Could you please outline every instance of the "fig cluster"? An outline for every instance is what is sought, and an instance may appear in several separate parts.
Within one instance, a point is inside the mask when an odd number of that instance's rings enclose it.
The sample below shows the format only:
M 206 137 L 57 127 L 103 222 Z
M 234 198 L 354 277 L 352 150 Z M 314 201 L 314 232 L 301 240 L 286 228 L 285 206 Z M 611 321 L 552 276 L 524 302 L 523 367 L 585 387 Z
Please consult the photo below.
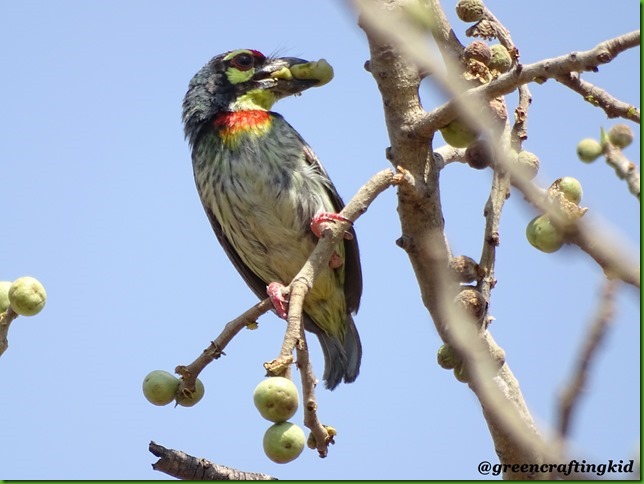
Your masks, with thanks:
M 563 216 L 565 220 L 573 221 L 584 215 L 587 209 L 583 208 L 579 206 L 583 194 L 582 187 L 579 181 L 572 177 L 563 177 L 555 181 L 548 190 L 548 198 L 553 204 L 556 210 Z M 547 214 L 540 214 L 529 222 L 526 228 L 526 237 L 528 241 L 532 246 L 545 253 L 552 253 L 557 251 L 563 246 L 565 238 L 562 232 L 552 222 L 550 218 Z
M 296 413 L 299 403 L 299 396 L 297 388 L 290 379 L 282 377 L 269 377 L 258 384 L 254 391 L 253 400 L 256 407 L 262 417 L 274 423 L 265 433 L 263 440 L 264 451 L 268 458 L 277 463 L 288 463 L 299 457 L 303 450 L 306 441 L 304 431 L 298 426 L 288 421 Z
M 195 391 L 189 391 L 185 390 L 179 393 L 180 379 L 165 371 L 161 370 L 154 370 L 147 375 L 144 380 L 142 386 L 144 396 L 152 404 L 158 406 L 164 406 L 174 401 L 180 406 L 189 407 L 196 405 L 203 397 L 205 393 L 205 388 L 201 380 L 197 378 L 195 384 Z
M 613 126 L 606 133 L 602 128 L 600 141 L 592 138 L 584 138 L 578 144 L 576 150 L 578 158 L 585 163 L 592 163 L 602 155 L 604 151 L 604 147 L 606 143 L 610 143 L 615 147 L 621 149 L 625 148 L 632 143 L 634 136 L 630 127 L 624 124 L 618 124 Z

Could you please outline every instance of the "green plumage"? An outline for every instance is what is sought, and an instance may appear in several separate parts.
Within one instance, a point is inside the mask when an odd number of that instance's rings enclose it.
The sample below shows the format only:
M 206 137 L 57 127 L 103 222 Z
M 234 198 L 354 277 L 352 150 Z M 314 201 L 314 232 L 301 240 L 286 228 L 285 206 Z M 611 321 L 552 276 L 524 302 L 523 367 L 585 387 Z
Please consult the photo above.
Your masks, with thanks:
M 266 111 L 266 106 L 252 100 L 264 89 L 277 98 L 301 91 L 313 85 L 311 81 L 275 80 L 265 76 L 272 70 L 306 62 L 299 59 L 267 59 L 255 51 L 239 51 L 251 54 L 254 72 L 253 76 L 235 74 L 231 69 L 237 69 L 234 52 L 216 57 L 194 77 L 184 101 L 184 120 L 187 136 L 191 144 L 195 182 L 206 212 L 222 246 L 244 279 L 259 297 L 266 298 L 266 285 L 274 281 L 287 285 L 300 270 L 315 247 L 317 240 L 310 230 L 311 219 L 318 212 L 336 212 L 341 210 L 343 203 L 319 161 L 298 133 L 277 113 Z M 358 248 L 355 238 L 342 242 L 335 252 L 345 260 L 339 268 L 325 267 L 304 301 L 304 327 L 318 335 L 325 357 L 324 381 L 331 390 L 342 381 L 354 381 L 359 371 L 362 349 L 351 313 L 357 311 L 362 287 Z M 230 79 L 245 79 L 232 85 Z

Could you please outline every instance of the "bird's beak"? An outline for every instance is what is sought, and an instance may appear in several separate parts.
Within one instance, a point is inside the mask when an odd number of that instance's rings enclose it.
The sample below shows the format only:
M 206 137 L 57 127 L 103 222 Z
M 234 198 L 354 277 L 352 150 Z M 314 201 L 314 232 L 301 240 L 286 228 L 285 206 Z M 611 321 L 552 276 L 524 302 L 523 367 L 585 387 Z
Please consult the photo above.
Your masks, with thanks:
M 255 72 L 254 79 L 261 84 L 262 88 L 270 91 L 280 98 L 301 93 L 308 88 L 321 86 L 331 81 L 333 77 L 333 69 L 327 61 L 323 59 L 316 61 L 307 61 L 303 59 L 289 57 L 285 58 L 278 58 L 272 59 Z

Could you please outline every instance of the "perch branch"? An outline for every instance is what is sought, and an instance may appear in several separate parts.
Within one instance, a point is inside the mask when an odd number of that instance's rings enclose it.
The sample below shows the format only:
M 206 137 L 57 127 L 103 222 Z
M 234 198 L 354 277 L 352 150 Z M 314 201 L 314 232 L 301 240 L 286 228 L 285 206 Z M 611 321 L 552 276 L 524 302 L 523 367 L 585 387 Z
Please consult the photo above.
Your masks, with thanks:
M 320 422 L 317 416 L 317 405 L 314 394 L 314 389 L 317 382 L 310 364 L 302 322 L 302 313 L 304 298 L 320 273 L 326 267 L 334 249 L 345 238 L 345 232 L 358 217 L 367 211 L 368 207 L 376 197 L 391 185 L 402 181 L 402 176 L 387 169 L 377 173 L 364 185 L 359 190 L 339 214 L 351 222 L 339 222 L 326 226 L 316 247 L 300 271 L 289 285 L 289 308 L 287 320 L 287 328 L 280 354 L 275 360 L 265 363 L 265 367 L 270 374 L 282 374 L 294 360 L 292 355 L 294 348 L 298 355 L 298 363 L 304 371 L 301 371 L 304 405 L 304 422 L 313 434 L 320 457 L 325 457 L 328 452 L 328 445 L 333 442 L 332 437 Z
M 152 441 L 149 445 L 149 451 L 154 455 L 160 458 L 156 463 L 152 464 L 153 470 L 159 471 L 176 478 L 184 480 L 207 481 L 252 480 L 276 480 L 276 478 L 263 473 L 247 472 L 224 466 L 213 463 L 205 459 L 193 457 L 181 451 L 166 448 Z
M 268 297 L 252 307 L 236 318 L 226 324 L 219 336 L 190 364 L 186 366 L 182 365 L 178 366 L 174 371 L 181 376 L 182 380 L 178 390 L 178 394 L 188 391 L 189 392 L 194 391 L 196 379 L 203 369 L 212 361 L 219 358 L 224 354 L 223 350 L 238 333 L 244 328 L 255 322 L 262 315 L 273 308 L 272 303 Z

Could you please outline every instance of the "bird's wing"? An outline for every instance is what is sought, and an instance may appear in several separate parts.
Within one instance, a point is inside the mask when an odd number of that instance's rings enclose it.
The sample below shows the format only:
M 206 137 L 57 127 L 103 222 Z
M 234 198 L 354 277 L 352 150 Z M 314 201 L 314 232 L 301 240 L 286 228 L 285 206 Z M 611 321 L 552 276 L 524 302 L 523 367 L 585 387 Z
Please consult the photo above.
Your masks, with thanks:
M 224 234 L 221 226 L 214 214 L 209 208 L 204 205 L 204 209 L 211 224 L 218 240 L 228 257 L 244 280 L 259 299 L 265 299 L 267 296 L 267 283 L 259 277 L 246 265 L 230 242 Z
M 356 313 L 359 307 L 362 290 L 362 275 L 357 237 L 354 228 L 352 227 L 348 230 L 353 238 L 344 240 L 345 252 L 345 276 L 344 289 L 347 308 L 351 313 Z M 327 186 L 327 192 L 333 204 L 335 211 L 339 212 L 343 209 L 345 205 L 325 170 L 309 145 L 297 134 L 303 146 L 306 161 L 322 176 L 328 181 Z

